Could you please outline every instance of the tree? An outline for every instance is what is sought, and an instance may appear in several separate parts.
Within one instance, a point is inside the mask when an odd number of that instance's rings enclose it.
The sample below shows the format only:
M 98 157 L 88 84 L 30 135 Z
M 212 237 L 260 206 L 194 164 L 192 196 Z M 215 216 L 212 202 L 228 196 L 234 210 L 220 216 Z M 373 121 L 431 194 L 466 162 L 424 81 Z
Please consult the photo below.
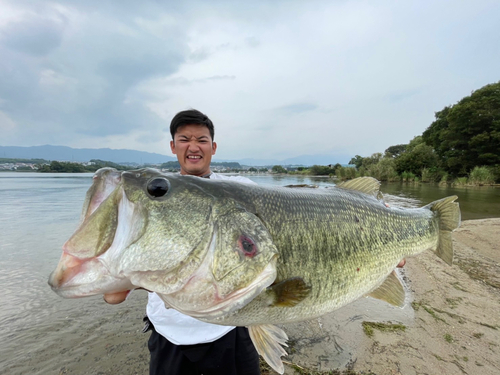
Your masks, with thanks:
M 336 171 L 328 166 L 313 165 L 310 169 L 310 174 L 315 175 L 328 175 L 336 173 L 334 172 Z
M 374 153 L 369 157 L 363 158 L 362 165 L 363 167 L 368 168 L 372 165 L 379 163 L 383 156 L 381 153 Z
M 407 144 L 401 144 L 397 145 L 391 146 L 385 150 L 385 154 L 389 154 L 393 157 L 396 158 L 399 156 L 404 152 L 405 152 L 408 146 Z
M 364 158 L 359 155 L 357 155 L 351 159 L 348 164 L 351 165 L 356 165 L 354 166 L 358 169 L 362 166 Z
M 467 96 L 451 107 L 446 107 L 435 115 L 436 120 L 424 131 L 423 138 L 426 144 L 432 146 L 443 163 L 445 170 L 453 175 L 465 176 L 476 166 L 492 166 L 500 164 L 500 82 L 493 84 L 489 84 Z
M 397 174 L 401 174 L 404 172 L 410 172 L 420 177 L 424 168 L 431 169 L 431 168 L 436 169 L 439 165 L 439 160 L 437 155 L 434 151 L 432 147 L 424 143 L 422 136 L 416 136 L 408 145 L 405 152 L 395 159 L 395 166 Z
M 272 168 L 272 172 L 277 173 L 287 173 L 287 170 L 282 167 L 283 166 L 278 165 L 274 165 Z

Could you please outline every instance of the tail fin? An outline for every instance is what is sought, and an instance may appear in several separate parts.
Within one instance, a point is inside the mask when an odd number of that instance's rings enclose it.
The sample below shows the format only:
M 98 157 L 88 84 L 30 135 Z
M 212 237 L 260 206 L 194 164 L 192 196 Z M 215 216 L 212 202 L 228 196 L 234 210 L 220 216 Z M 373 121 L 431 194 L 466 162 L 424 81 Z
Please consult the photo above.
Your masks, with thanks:
M 453 250 L 451 233 L 460 226 L 461 216 L 458 202 L 453 202 L 459 197 L 455 196 L 452 196 L 433 202 L 426 206 L 427 208 L 436 213 L 439 219 L 439 232 L 438 245 L 434 253 L 450 265 L 452 265 L 453 259 Z

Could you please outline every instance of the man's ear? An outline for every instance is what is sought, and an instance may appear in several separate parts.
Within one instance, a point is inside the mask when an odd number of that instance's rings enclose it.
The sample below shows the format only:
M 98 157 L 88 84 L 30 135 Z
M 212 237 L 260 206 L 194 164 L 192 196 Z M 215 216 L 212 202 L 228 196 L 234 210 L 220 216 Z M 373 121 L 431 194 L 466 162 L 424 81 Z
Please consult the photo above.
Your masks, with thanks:
M 216 152 L 217 146 L 216 142 L 212 142 L 212 154 L 213 156 Z
M 171 139 L 170 144 L 171 150 L 173 154 L 176 154 L 175 145 L 174 141 L 172 140 Z

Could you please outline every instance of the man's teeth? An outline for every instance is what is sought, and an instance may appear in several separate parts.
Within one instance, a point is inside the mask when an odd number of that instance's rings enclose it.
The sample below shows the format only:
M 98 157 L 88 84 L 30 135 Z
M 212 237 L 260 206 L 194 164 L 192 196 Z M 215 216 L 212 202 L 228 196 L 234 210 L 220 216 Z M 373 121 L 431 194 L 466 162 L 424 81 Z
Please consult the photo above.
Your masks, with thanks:
M 201 159 L 201 156 L 188 156 L 188 159 Z

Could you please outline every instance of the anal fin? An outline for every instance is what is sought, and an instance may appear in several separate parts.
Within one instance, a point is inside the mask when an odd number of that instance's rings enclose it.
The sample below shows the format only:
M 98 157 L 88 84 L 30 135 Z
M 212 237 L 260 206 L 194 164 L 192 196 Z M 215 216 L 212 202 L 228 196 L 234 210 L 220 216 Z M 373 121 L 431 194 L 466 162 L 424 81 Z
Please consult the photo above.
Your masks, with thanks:
M 380 287 L 369 293 L 368 296 L 385 301 L 395 306 L 402 307 L 404 306 L 405 298 L 405 291 L 403 286 L 401 282 L 397 276 L 395 271 L 392 271 Z
M 287 346 L 286 342 L 288 338 L 285 332 L 276 326 L 268 324 L 262 325 L 254 325 L 248 327 L 251 339 L 257 351 L 272 368 L 280 374 L 284 374 L 284 366 L 281 360 L 281 356 L 286 356 L 287 353 L 282 346 Z

